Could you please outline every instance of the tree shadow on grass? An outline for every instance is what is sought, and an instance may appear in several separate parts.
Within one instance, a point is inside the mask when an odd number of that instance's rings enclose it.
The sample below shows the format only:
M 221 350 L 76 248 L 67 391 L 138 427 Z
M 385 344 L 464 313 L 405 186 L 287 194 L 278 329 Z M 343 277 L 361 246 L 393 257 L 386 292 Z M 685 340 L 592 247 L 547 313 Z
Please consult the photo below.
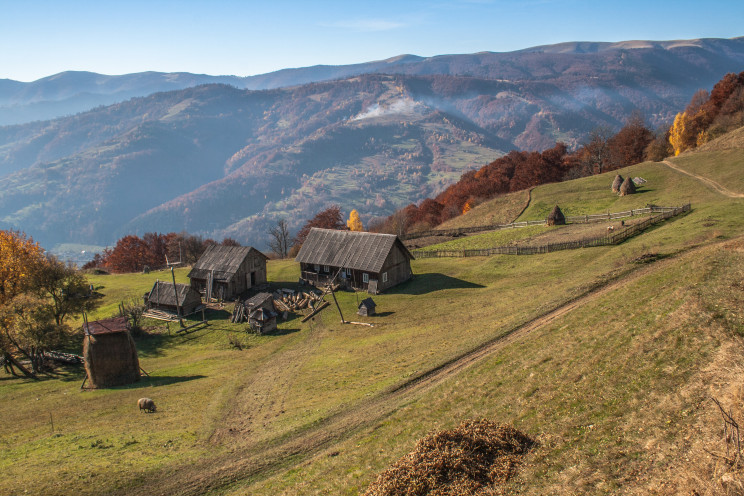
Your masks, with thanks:
M 395 312 L 389 311 L 385 312 L 374 312 L 376 313 L 372 316 L 375 317 L 384 317 L 389 316 L 395 314 Z
M 435 291 L 447 289 L 471 289 L 484 288 L 485 286 L 449 276 L 439 273 L 414 274 L 414 278 L 385 292 L 387 294 L 396 294 L 419 295 L 427 294 Z
M 208 376 L 202 375 L 190 375 L 186 376 L 142 376 L 140 381 L 135 383 L 107 388 L 106 389 L 114 390 L 131 389 L 137 389 L 151 387 L 156 387 L 169 385 L 193 380 L 206 378 Z
M 290 328 L 286 329 L 278 328 L 276 330 L 269 332 L 266 333 L 267 336 L 281 336 L 291 334 L 297 332 L 298 332 L 302 329 L 298 328 Z

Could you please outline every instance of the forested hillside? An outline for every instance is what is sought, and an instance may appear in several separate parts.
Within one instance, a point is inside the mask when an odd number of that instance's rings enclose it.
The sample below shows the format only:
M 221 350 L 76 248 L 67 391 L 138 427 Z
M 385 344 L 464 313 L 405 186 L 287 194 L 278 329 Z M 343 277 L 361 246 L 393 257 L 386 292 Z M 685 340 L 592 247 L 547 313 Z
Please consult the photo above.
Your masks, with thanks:
M 619 130 L 636 110 L 650 128 L 673 119 L 698 88 L 709 88 L 733 66 L 740 67 L 744 56 L 741 39 L 629 44 L 571 44 L 511 53 L 400 59 L 400 68 L 392 61 L 375 67 L 409 74 L 387 75 L 369 74 L 287 88 L 253 91 L 222 85 L 207 85 L 143 97 L 59 119 L 0 128 L 0 228 L 22 228 L 46 246 L 69 241 L 106 245 L 127 234 L 186 231 L 218 239 L 229 237 L 264 248 L 266 228 L 285 217 L 293 230 L 322 208 L 338 203 L 345 212 L 356 208 L 365 225 L 404 206 L 440 194 L 465 172 L 477 169 L 512 150 L 546 151 L 562 141 L 570 151 L 588 141 L 596 129 Z

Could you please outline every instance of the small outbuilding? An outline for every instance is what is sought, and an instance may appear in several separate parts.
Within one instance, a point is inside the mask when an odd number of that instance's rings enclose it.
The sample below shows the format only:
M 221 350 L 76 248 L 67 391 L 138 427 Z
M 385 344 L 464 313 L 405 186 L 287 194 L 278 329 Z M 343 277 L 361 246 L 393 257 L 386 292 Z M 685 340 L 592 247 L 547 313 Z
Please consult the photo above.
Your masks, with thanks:
M 267 279 L 266 264 L 267 258 L 264 254 L 252 247 L 212 245 L 208 247 L 193 267 L 188 276 L 190 280 L 191 287 L 200 292 L 204 292 L 206 298 L 220 298 L 226 300 L 232 300 L 252 287 L 266 283 Z
M 375 315 L 375 311 L 376 305 L 372 298 L 367 298 L 359 303 L 358 310 L 357 314 L 361 316 L 371 316 Z
M 86 322 L 83 327 L 84 335 L 83 354 L 88 385 L 92 388 L 104 388 L 134 383 L 140 381 L 140 369 L 137 352 L 134 341 L 129 331 L 129 323 L 126 317 L 114 318 L 90 322 Z
M 617 174 L 613 180 L 611 188 L 613 193 L 618 193 L 622 184 L 624 180 L 622 176 L 618 174 Z
M 547 218 L 546 223 L 548 226 L 561 225 L 565 225 L 566 221 L 565 216 L 557 204 L 551 212 Z
M 301 279 L 308 283 L 318 285 L 326 284 L 339 274 L 335 281 L 345 287 L 367 291 L 376 294 L 410 279 L 413 275 L 410 264 L 414 257 L 396 235 L 312 228 L 301 248 L 295 260 L 299 262 L 301 267 Z
M 178 305 L 181 309 L 181 315 L 189 315 L 197 311 L 201 304 L 201 294 L 189 285 L 177 283 L 174 288 L 174 284 L 163 281 L 156 281 L 150 292 L 145 294 L 144 300 L 148 309 L 155 309 L 174 314 L 178 313 Z
M 264 334 L 277 330 L 277 314 L 273 310 L 269 310 L 260 306 L 249 312 L 249 327 L 259 334 Z
M 267 310 L 274 311 L 274 303 L 273 305 L 274 298 L 272 294 L 265 292 L 261 292 L 250 298 L 244 302 L 246 309 L 250 312 L 258 308 L 263 308 Z

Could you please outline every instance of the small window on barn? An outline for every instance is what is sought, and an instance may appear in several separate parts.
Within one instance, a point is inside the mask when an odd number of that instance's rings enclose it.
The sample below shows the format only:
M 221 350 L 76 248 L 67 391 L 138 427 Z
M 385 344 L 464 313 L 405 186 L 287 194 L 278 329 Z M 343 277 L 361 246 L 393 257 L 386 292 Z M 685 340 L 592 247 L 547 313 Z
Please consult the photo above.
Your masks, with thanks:
M 383 272 L 382 275 L 382 282 L 384 283 L 388 281 L 388 277 L 387 272 Z
M 351 277 L 352 273 L 352 269 L 351 268 L 347 268 L 346 271 L 347 276 L 350 277 Z
M 325 273 L 329 273 L 330 271 L 329 266 L 325 265 L 323 266 L 323 270 Z
M 369 281 L 369 274 L 367 273 L 363 273 L 363 283 L 368 283 Z
M 320 266 L 317 264 L 315 264 L 314 267 L 315 272 L 320 272 Z

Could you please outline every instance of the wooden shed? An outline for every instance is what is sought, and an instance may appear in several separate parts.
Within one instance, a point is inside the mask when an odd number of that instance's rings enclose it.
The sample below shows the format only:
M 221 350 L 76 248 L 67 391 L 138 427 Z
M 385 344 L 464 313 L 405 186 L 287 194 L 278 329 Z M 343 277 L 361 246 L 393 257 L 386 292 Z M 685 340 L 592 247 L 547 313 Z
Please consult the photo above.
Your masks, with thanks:
M 308 283 L 318 285 L 325 284 L 339 272 L 337 282 L 347 287 L 363 290 L 375 294 L 408 280 L 413 276 L 409 262 L 415 258 L 396 235 L 312 228 L 295 259 L 301 264 L 301 278 Z
M 234 299 L 251 287 L 266 283 L 267 279 L 266 264 L 267 258 L 264 254 L 252 247 L 243 247 L 211 245 L 204 253 L 193 267 L 189 274 L 191 288 L 204 293 L 206 297 L 219 298 L 230 300 Z
M 249 325 L 252 329 L 260 334 L 265 334 L 269 332 L 277 330 L 277 315 L 273 310 L 269 310 L 259 306 L 259 307 L 249 312 Z
M 375 311 L 376 305 L 372 298 L 367 298 L 360 302 L 358 306 L 358 310 L 357 314 L 361 316 L 370 316 L 375 315 Z
M 88 387 L 95 388 L 104 388 L 134 383 L 140 381 L 140 369 L 136 347 L 129 331 L 129 325 L 126 317 L 118 317 L 116 318 L 108 319 L 85 323 L 83 327 L 84 335 L 83 355 L 85 363 Z
M 181 306 L 181 315 L 189 315 L 197 311 L 201 304 L 201 297 L 199 292 L 188 285 L 177 283 L 174 291 L 174 284 L 163 281 L 156 281 L 150 292 L 145 295 L 145 303 L 148 309 L 152 308 L 171 313 L 177 314 L 177 305 Z

